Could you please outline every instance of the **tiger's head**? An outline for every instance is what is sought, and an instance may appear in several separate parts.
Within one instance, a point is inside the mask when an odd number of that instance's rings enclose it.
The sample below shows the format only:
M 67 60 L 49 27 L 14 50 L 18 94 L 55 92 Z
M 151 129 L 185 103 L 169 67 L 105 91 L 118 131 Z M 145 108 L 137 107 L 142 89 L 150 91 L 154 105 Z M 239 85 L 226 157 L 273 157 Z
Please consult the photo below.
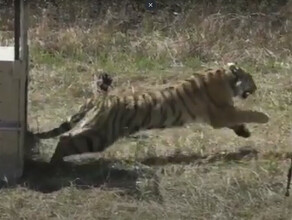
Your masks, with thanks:
M 257 88 L 254 81 L 252 77 L 249 73 L 246 72 L 235 64 L 233 63 L 228 63 L 229 69 L 230 70 L 233 77 L 232 84 L 231 86 L 233 90 L 234 94 L 234 96 L 239 97 L 243 99 L 246 99 L 249 95 L 254 93 L 255 92 Z

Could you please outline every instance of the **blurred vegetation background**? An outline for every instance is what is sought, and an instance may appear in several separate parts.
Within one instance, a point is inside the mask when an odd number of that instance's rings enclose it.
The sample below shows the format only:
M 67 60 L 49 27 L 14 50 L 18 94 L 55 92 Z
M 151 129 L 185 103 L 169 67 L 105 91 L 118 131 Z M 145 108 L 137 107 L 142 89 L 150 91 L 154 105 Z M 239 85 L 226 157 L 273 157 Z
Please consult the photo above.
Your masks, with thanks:
M 239 138 L 227 129 L 216 130 L 204 125 L 196 124 L 180 128 L 146 132 L 133 138 L 122 139 L 96 157 L 98 163 L 91 166 L 78 167 L 58 173 L 45 170 L 39 165 L 35 165 L 28 171 L 23 185 L 15 188 L 0 190 L 0 219 L 203 219 L 251 219 L 276 220 L 291 219 L 292 199 L 284 197 L 287 171 L 291 155 L 292 87 L 292 0 L 215 0 L 157 1 L 157 9 L 153 11 L 146 10 L 145 1 L 115 0 L 50 0 L 31 0 L 29 14 L 30 78 L 29 89 L 29 125 L 32 130 L 47 130 L 55 126 L 77 110 L 91 94 L 92 75 L 101 70 L 108 72 L 114 77 L 113 94 L 124 94 L 157 89 L 182 79 L 202 67 L 223 65 L 229 62 L 237 62 L 253 75 L 258 87 L 256 94 L 238 105 L 242 107 L 263 111 L 271 117 L 270 123 L 262 125 L 248 125 L 252 132 L 252 137 L 245 139 Z M 0 45 L 13 45 L 13 0 L 0 0 Z M 141 181 L 134 178 L 143 173 L 135 163 L 144 163 L 156 174 L 152 188 L 153 178 L 146 177 Z M 49 159 L 56 145 L 52 141 L 41 145 L 41 153 Z M 125 186 L 135 191 L 131 194 L 125 193 Z M 238 150 L 246 147 L 251 150 Z M 51 193 L 44 194 L 38 191 Z

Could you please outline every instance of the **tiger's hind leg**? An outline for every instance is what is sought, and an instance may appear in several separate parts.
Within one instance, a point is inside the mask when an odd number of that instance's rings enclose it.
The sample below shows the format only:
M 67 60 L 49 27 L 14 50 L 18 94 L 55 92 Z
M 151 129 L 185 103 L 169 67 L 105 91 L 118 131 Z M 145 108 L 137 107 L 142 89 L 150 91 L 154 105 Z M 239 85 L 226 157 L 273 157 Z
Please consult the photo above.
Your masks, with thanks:
M 101 152 L 106 149 L 109 145 L 109 142 L 107 141 L 102 133 L 97 131 L 93 129 L 87 129 L 82 129 L 76 130 L 76 131 L 66 135 L 60 136 L 60 138 L 54 153 L 50 161 L 51 164 L 61 164 L 64 162 L 63 159 L 64 157 L 74 155 L 85 153 L 97 152 Z

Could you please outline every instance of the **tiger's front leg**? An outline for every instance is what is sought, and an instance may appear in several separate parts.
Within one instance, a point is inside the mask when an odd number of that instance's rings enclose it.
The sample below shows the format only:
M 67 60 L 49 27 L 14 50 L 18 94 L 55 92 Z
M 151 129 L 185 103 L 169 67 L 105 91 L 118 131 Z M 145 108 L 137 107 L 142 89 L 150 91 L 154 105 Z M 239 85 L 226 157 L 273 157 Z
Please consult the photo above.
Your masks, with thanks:
M 241 110 L 234 108 L 236 107 L 229 106 L 229 107 L 215 111 L 211 111 L 211 118 L 210 116 L 211 125 L 213 128 L 217 128 L 228 127 L 234 130 L 236 134 L 240 134 L 239 136 L 243 135 L 246 136 L 248 135 L 248 131 L 243 124 L 248 123 L 259 123 L 261 124 L 266 123 L 269 121 L 269 117 L 265 114 L 261 112 L 249 110 Z

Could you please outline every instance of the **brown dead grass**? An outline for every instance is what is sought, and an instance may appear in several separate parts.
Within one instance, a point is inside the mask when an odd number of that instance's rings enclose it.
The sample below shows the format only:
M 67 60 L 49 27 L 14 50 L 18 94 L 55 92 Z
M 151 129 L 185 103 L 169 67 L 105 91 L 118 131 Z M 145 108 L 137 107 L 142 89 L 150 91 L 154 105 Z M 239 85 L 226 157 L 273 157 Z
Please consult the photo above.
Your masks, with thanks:
M 77 108 L 90 94 L 91 75 L 99 69 L 111 72 L 115 81 L 115 94 L 161 88 L 187 76 L 201 67 L 219 65 L 232 61 L 237 61 L 252 73 L 259 87 L 257 94 L 246 101 L 237 103 L 242 107 L 262 110 L 271 116 L 271 121 L 264 125 L 249 125 L 252 131 L 252 137 L 248 139 L 240 139 L 227 129 L 216 130 L 204 125 L 191 125 L 184 128 L 142 132 L 135 137 L 121 139 L 110 148 L 85 164 L 68 165 L 62 169 L 57 169 L 43 162 L 35 162 L 27 165 L 22 183 L 17 187 L 0 189 L 0 219 L 202 219 L 292 219 L 292 199 L 284 197 L 287 171 L 289 164 L 287 158 L 291 153 L 292 89 L 291 18 L 282 11 L 289 11 L 289 7 L 267 13 L 258 7 L 240 11 L 234 6 L 225 8 L 219 5 L 195 4 L 190 3 L 177 8 L 177 16 L 170 11 L 171 5 L 156 13 L 151 13 L 131 10 L 125 11 L 124 7 L 101 7 L 99 17 L 88 18 L 91 12 L 89 7 L 82 5 L 77 9 L 65 3 L 59 13 L 51 6 L 41 12 L 34 8 L 31 18 L 30 40 L 31 58 L 29 106 L 29 121 L 32 129 L 48 129 L 60 123 L 66 116 L 76 112 Z M 56 139 L 42 142 L 41 153 L 47 159 L 53 153 Z M 259 155 L 237 153 L 239 148 L 247 146 Z M 9 32 L 1 33 L 0 42 L 9 44 Z

